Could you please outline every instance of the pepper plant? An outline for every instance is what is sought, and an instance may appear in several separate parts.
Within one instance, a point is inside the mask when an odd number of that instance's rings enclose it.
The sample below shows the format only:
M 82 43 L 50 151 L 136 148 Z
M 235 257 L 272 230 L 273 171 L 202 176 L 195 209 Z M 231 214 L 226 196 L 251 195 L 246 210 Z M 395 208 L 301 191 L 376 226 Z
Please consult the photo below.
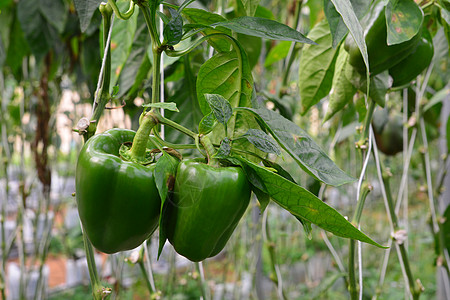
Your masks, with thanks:
M 177 252 L 196 262 L 220 253 L 249 204 L 250 189 L 257 197 L 262 212 L 272 200 L 290 213 L 310 232 L 312 223 L 338 236 L 358 240 L 379 247 L 383 247 L 363 233 L 332 207 L 323 202 L 315 195 L 294 182 L 290 174 L 270 158 L 289 156 L 307 173 L 315 179 L 328 185 L 337 186 L 356 181 L 335 164 L 304 130 L 275 111 L 269 110 L 257 96 L 247 52 L 236 36 L 240 35 L 308 44 L 314 47 L 315 42 L 294 29 L 270 19 L 254 16 L 256 12 L 252 7 L 235 7 L 235 13 L 244 15 L 228 19 L 207 11 L 188 7 L 193 1 L 185 1 L 179 6 L 165 2 L 140 0 L 128 2 L 125 9 L 113 0 L 100 6 L 103 18 L 104 65 L 96 95 L 93 118 L 78 123 L 78 129 L 87 141 L 81 152 L 77 165 L 76 192 L 78 207 L 85 234 L 97 249 L 110 253 L 130 249 L 145 241 L 159 224 L 160 252 L 167 238 Z M 137 22 L 134 26 L 139 27 L 145 23 L 148 45 L 152 60 L 150 64 L 144 60 L 143 67 L 151 65 L 151 95 L 145 98 L 144 108 L 139 118 L 139 130 L 135 133 L 126 130 L 116 129 L 94 136 L 103 109 L 117 89 L 112 89 L 114 78 L 110 49 L 112 12 L 125 22 Z M 177 103 L 161 101 L 161 58 L 163 54 L 184 61 L 185 75 L 189 77 L 189 59 L 199 45 L 206 42 L 212 49 L 213 55 L 199 66 L 194 92 L 187 101 L 196 101 L 202 116 L 197 126 L 189 128 L 182 124 L 163 115 L 162 110 L 178 111 Z M 192 140 L 188 145 L 162 138 L 160 125 L 172 128 Z M 184 160 L 179 152 L 185 149 L 197 149 L 196 160 Z M 103 190 L 97 187 L 100 181 L 108 181 L 110 186 Z M 162 32 L 158 31 L 159 19 L 164 23 Z M 161 3 L 168 14 L 158 11 Z M 133 212 L 147 207 L 139 216 Z M 118 41 L 116 50 L 125 45 Z M 94 293 L 99 289 L 94 283 Z M 182 110 L 185 103 L 178 103 Z M 118 80 L 119 91 L 123 88 Z M 118 68 L 128 67 L 124 64 Z

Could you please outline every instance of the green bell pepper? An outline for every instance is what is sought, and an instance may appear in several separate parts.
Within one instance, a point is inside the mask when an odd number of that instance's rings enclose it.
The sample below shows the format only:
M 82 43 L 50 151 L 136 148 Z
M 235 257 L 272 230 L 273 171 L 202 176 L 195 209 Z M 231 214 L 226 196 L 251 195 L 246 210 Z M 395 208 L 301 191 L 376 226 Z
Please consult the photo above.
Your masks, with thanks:
M 365 31 L 365 39 L 369 61 L 370 74 L 375 75 L 387 70 L 408 56 L 415 48 L 420 39 L 421 33 L 420 31 L 411 39 L 402 43 L 393 45 L 387 45 L 387 29 L 385 13 L 385 7 L 376 6 L 371 13 L 368 30 Z M 349 62 L 359 73 L 365 73 L 366 69 L 362 55 L 351 35 L 348 36 L 345 42 L 345 48 L 349 54 Z
M 122 129 L 111 129 L 101 134 L 96 135 L 89 139 L 80 152 L 76 169 L 76 198 L 80 217 L 84 231 L 95 248 L 106 253 L 112 253 L 132 249 L 138 246 L 149 237 L 158 226 L 161 202 L 154 180 L 153 171 L 155 164 L 144 166 L 137 163 L 122 160 L 119 156 L 119 150 L 122 144 L 132 142 L 135 135 L 134 131 Z
M 398 153 L 403 151 L 403 127 L 402 116 L 398 114 L 391 115 L 385 110 L 376 110 L 373 115 L 372 121 L 374 134 L 376 141 L 378 149 L 383 153 L 389 156 L 392 156 Z
M 167 209 L 166 230 L 167 238 L 178 253 L 193 261 L 200 261 L 216 255 L 222 250 L 229 239 L 249 204 L 251 192 L 250 185 L 243 170 L 238 167 L 214 167 L 195 160 L 184 160 L 178 166 L 172 197 Z
M 399 87 L 405 85 L 409 83 L 413 80 L 429 66 L 432 60 L 434 52 L 434 48 L 431 36 L 429 33 L 423 35 L 412 53 L 396 65 L 389 69 L 389 73 L 393 79 L 392 87 Z

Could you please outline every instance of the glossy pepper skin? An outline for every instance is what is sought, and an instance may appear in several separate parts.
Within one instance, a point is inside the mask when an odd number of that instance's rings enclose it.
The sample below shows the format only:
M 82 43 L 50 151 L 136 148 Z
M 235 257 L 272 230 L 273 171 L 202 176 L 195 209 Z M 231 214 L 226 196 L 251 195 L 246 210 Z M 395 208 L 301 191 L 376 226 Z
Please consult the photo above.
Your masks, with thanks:
M 85 232 L 95 248 L 106 253 L 112 253 L 132 249 L 138 246 L 151 235 L 158 225 L 161 201 L 153 177 L 153 172 L 154 165 L 144 166 L 135 163 L 122 160 L 119 156 L 119 149 L 122 144 L 132 142 L 135 132 L 130 130 L 118 129 L 111 129 L 103 133 L 96 135 L 89 139 L 82 149 L 79 155 L 76 170 L 76 198 L 78 206 L 79 215 Z
M 370 74 L 375 75 L 387 70 L 408 56 L 412 52 L 419 41 L 420 40 L 421 32 L 417 33 L 414 37 L 409 40 L 402 43 L 389 46 L 387 44 L 387 29 L 385 13 L 385 8 L 377 6 L 372 12 L 372 19 L 369 23 L 369 27 L 365 32 L 365 39 L 369 61 Z M 351 35 L 348 36 L 345 42 L 345 48 L 349 54 L 349 62 L 359 73 L 365 73 L 366 69 L 361 52 L 354 41 Z
M 431 62 L 433 57 L 434 52 L 434 48 L 431 36 L 429 33 L 423 35 L 412 53 L 409 55 L 399 63 L 389 69 L 389 73 L 393 79 L 392 87 L 399 87 L 405 85 L 409 83 L 413 80 L 427 68 Z
M 378 149 L 385 154 L 389 156 L 393 156 L 398 153 L 403 151 L 403 127 L 402 116 L 398 114 L 389 115 L 386 110 L 376 110 L 373 115 L 372 123 L 375 137 L 377 144 Z
M 174 247 L 177 252 L 192 261 L 197 262 L 216 255 L 223 249 L 248 206 L 251 192 L 250 185 L 243 170 L 238 167 L 214 167 L 195 160 L 181 161 L 178 166 L 172 200 L 168 206 L 166 224 L 166 233 L 169 241 Z

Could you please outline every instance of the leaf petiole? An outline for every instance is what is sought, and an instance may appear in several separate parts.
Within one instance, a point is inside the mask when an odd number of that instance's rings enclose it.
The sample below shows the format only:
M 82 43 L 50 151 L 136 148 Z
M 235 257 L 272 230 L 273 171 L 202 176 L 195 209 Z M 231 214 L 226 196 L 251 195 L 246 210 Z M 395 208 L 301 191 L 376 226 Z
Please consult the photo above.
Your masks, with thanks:
M 108 3 L 111 7 L 118 18 L 123 20 L 127 20 L 132 16 L 134 12 L 135 4 L 132 0 L 130 0 L 130 5 L 128 9 L 125 13 L 121 13 L 115 1 L 116 0 L 108 0 Z

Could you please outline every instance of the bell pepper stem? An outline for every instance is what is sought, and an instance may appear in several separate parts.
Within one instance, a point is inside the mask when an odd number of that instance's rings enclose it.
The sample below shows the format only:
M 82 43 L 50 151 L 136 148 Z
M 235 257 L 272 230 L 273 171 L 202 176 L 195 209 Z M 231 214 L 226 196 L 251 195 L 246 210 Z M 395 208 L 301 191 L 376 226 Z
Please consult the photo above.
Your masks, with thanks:
M 209 291 L 209 289 L 206 281 L 205 280 L 203 267 L 202 262 L 194 262 L 196 269 L 199 274 L 198 278 L 198 282 L 200 286 L 202 297 L 205 300 L 210 300 L 211 298 Z
M 106 56 L 103 57 L 103 65 L 104 63 L 103 75 L 101 79 L 101 83 L 97 92 L 96 91 L 95 100 L 93 106 L 93 111 L 91 119 L 91 123 L 83 135 L 85 142 L 96 133 L 97 125 L 100 118 L 107 103 L 110 99 L 109 88 L 110 88 L 111 66 L 111 52 L 110 43 L 108 43 L 108 37 L 110 33 L 111 28 L 112 18 L 113 11 L 110 5 L 108 4 L 101 4 L 99 7 L 103 20 L 103 43 L 105 50 Z
M 154 12 L 150 10 L 148 3 L 148 1 L 144 1 L 132 0 L 140 9 L 143 14 L 146 23 L 153 43 L 157 43 L 156 44 L 158 48 L 161 44 L 160 39 L 159 41 L 156 25 Z
M 138 162 L 144 160 L 146 155 L 146 151 L 150 133 L 153 128 L 158 122 L 151 113 L 146 113 L 141 120 L 140 126 L 136 133 L 135 137 L 134 137 L 132 146 L 130 150 L 130 155 L 133 160 Z
M 153 117 L 158 121 L 158 123 L 166 125 L 171 127 L 185 134 L 195 140 L 195 138 L 198 134 L 179 124 L 171 120 L 164 117 L 160 114 L 156 112 L 152 112 Z
M 369 138 L 370 124 L 371 124 L 373 115 L 376 105 L 375 101 L 371 99 L 369 99 L 369 107 L 366 115 L 364 127 L 364 132 L 363 139 L 366 140 Z
M 358 299 L 358 290 L 356 282 L 355 269 L 355 262 L 356 244 L 356 240 L 350 238 L 349 245 L 349 251 L 348 272 L 349 278 L 348 283 L 348 287 L 351 299 Z M 368 194 L 371 190 L 371 188 L 367 183 L 363 185 L 359 200 L 352 220 L 352 224 L 358 227 L 362 213 L 363 207 Z
M 203 146 L 205 149 L 207 156 L 208 161 L 208 165 L 215 166 L 213 167 L 218 167 L 219 165 L 219 161 L 215 158 L 214 157 L 215 152 L 216 154 L 216 150 L 214 147 L 212 143 L 208 137 L 203 135 L 200 135 L 200 142 Z
M 92 289 L 93 299 L 97 300 L 106 299 L 111 293 L 111 289 L 103 287 L 99 279 L 99 278 L 96 266 L 94 253 L 92 244 L 87 237 L 83 230 L 83 238 L 87 261 L 88 265 L 88 269 L 90 277 Z
M 111 7 L 118 18 L 122 20 L 127 20 L 133 15 L 134 11 L 135 3 L 132 1 L 130 1 L 130 5 L 127 11 L 124 13 L 121 12 L 116 3 L 115 0 L 108 0 L 108 3 Z

